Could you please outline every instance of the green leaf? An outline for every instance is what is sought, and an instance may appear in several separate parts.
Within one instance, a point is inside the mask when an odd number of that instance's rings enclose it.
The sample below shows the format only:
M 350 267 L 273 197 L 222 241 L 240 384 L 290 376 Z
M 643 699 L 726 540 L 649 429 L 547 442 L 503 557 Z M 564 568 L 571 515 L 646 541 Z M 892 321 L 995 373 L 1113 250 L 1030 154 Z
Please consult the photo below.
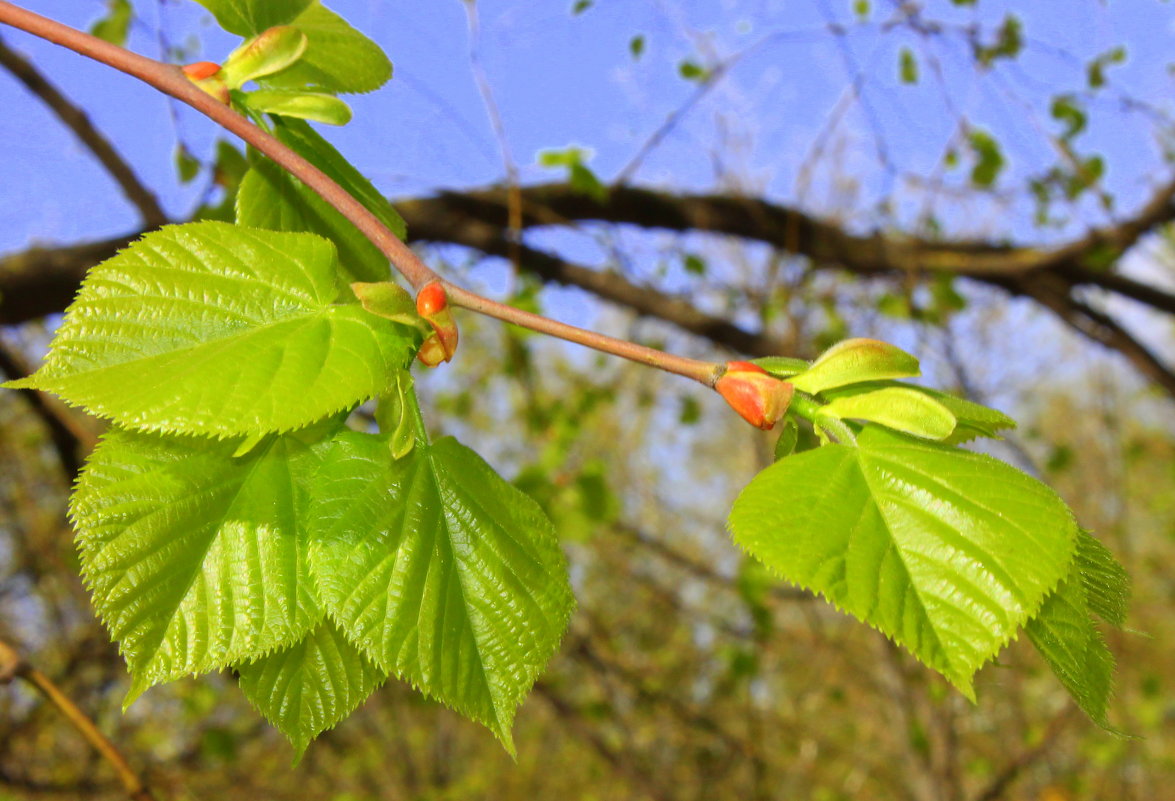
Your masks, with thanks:
M 307 37 L 296 27 L 284 25 L 271 28 L 258 35 L 247 40 L 229 55 L 222 66 L 219 76 L 229 88 L 235 90 L 247 83 L 288 68 L 299 60 L 305 52 L 309 44 Z
M 331 728 L 358 707 L 386 678 L 387 674 L 376 666 L 342 635 L 335 624 L 325 620 L 295 643 L 254 662 L 237 666 L 240 688 L 249 700 L 292 744 L 299 758 L 313 739 L 324 730 Z
M 308 40 L 307 50 L 298 61 L 290 67 L 260 80 L 261 85 L 278 89 L 307 90 L 331 93 L 366 93 L 378 89 L 392 77 L 392 64 L 380 47 L 334 12 L 315 1 L 289 22 L 305 34 Z
M 198 176 L 202 165 L 200 161 L 192 155 L 190 151 L 182 143 L 176 145 L 173 155 L 173 159 L 180 182 L 185 184 L 190 182 Z
M 366 312 L 358 305 L 339 305 L 341 292 L 333 246 L 320 236 L 262 231 L 213 221 L 162 227 L 90 271 L 54 340 L 43 367 L 34 375 L 8 386 L 47 390 L 125 426 L 146 430 L 229 436 L 296 429 L 386 391 L 415 354 L 414 332 Z
M 968 134 L 968 142 L 975 158 L 975 163 L 971 172 L 971 182 L 980 187 L 989 187 L 995 182 L 1006 163 L 998 141 L 987 132 L 980 129 L 973 129 Z
M 634 60 L 639 60 L 645 51 L 646 45 L 646 37 L 643 35 L 636 35 L 631 38 L 629 42 L 629 50 L 631 55 Z
M 1046 600 L 1038 615 L 1027 623 L 1026 630 L 1030 640 L 1083 711 L 1099 726 L 1112 731 L 1106 716 L 1108 705 L 1113 689 L 1114 659 L 1091 616 L 1081 575 L 1080 560 L 1075 560 L 1070 574 Z
M 322 618 L 309 573 L 306 532 L 300 523 L 306 502 L 307 480 L 317 466 L 316 450 L 294 435 L 274 436 L 242 458 L 233 458 L 236 442 L 113 430 L 107 434 L 84 468 L 70 503 L 85 580 L 93 594 L 93 604 L 119 646 L 135 679 L 127 703 L 155 684 L 220 668 L 255 657 L 296 641 Z
M 390 274 L 388 259 L 355 226 L 315 193 L 270 160 L 255 155 L 254 166 L 242 182 L 237 201 L 237 220 L 240 224 L 281 231 L 304 231 L 321 234 L 335 243 L 343 269 L 354 280 L 369 282 L 387 281 Z M 275 120 L 274 130 L 277 137 L 321 170 L 359 201 L 402 240 L 406 235 L 404 222 L 384 196 L 329 143 L 303 121 L 290 119 Z
M 842 341 L 828 349 L 805 370 L 787 379 L 799 390 L 813 394 L 845 385 L 877 380 L 914 376 L 920 375 L 919 363 L 915 357 L 888 343 L 870 339 L 856 338 Z
M 706 82 L 711 76 L 711 71 L 692 60 L 685 60 L 680 63 L 678 69 L 679 75 L 686 80 L 701 83 Z
M 593 0 L 576 0 L 572 8 L 572 15 L 578 15 L 591 8 L 593 4 Z
M 897 434 L 882 428 L 868 427 L 858 436 L 858 446 L 830 445 L 785 458 L 762 471 L 738 496 L 728 523 L 737 543 L 786 580 L 821 593 L 833 604 L 884 632 L 971 697 L 973 674 L 1005 645 L 1021 625 L 1038 612 L 1046 596 L 1069 571 L 1078 529 L 1067 507 L 1048 487 L 996 459 Z
M 812 365 L 807 361 L 802 359 L 787 357 L 762 357 L 753 360 L 753 363 L 761 367 L 773 376 L 780 378 L 787 378 L 805 371 Z
M 332 95 L 321 93 L 311 93 L 295 91 L 262 89 L 244 95 L 245 101 L 249 107 L 258 112 L 275 114 L 339 126 L 347 124 L 352 119 L 352 111 L 345 102 Z
M 212 13 L 222 28 L 229 32 L 245 37 L 256 35 L 273 26 L 284 24 L 294 19 L 314 1 L 312 0 L 196 0 Z
M 832 401 L 820 411 L 844 419 L 864 420 L 880 424 L 919 437 L 942 441 L 954 431 L 956 419 L 945 406 L 917 390 L 903 387 L 889 387 L 867 392 L 843 396 Z
M 1124 63 L 1128 54 L 1125 47 L 1119 45 L 1110 49 L 1091 60 L 1087 66 L 1087 81 L 1090 89 L 1098 89 L 1104 86 L 1106 82 L 1105 70 L 1109 66 Z
M 108 0 L 106 16 L 94 23 L 90 30 L 91 34 L 110 43 L 120 46 L 124 46 L 128 36 L 130 24 L 133 17 L 133 10 L 129 0 Z
M 788 417 L 785 421 L 775 446 L 774 453 L 774 460 L 778 461 L 789 456 L 795 451 L 799 437 L 799 432 L 797 423 L 794 418 Z
M 918 63 L 912 51 L 908 48 L 903 47 L 900 52 L 900 78 L 903 83 L 914 84 L 918 82 L 919 76 Z
M 1131 595 L 1130 579 L 1125 569 L 1115 558 L 1108 548 L 1088 532 L 1083 531 L 1077 542 L 1076 561 L 1089 610 L 1106 622 L 1120 628 L 1125 622 Z
M 432 445 L 421 442 L 404 458 L 393 460 L 385 438 L 347 431 L 339 437 L 317 479 L 318 499 L 310 511 L 315 538 L 311 558 L 323 604 L 342 629 L 372 660 L 425 693 L 490 728 L 513 754 L 510 730 L 514 712 L 557 647 L 574 604 L 561 551 L 550 522 L 532 500 L 502 480 L 477 454 L 448 437 Z
M 947 409 L 957 421 L 952 433 L 943 440 L 944 444 L 959 444 L 980 436 L 1000 440 L 999 430 L 1016 428 L 1016 421 L 999 411 L 938 390 L 896 381 L 874 381 L 824 391 L 823 395 L 830 400 L 847 397 L 888 387 L 898 387 L 918 392 L 936 401 Z
M 1054 96 L 1051 106 L 1051 113 L 1052 117 L 1062 123 L 1065 129 L 1061 136 L 1062 140 L 1071 140 L 1085 129 L 1087 124 L 1087 115 L 1079 100 L 1072 94 Z

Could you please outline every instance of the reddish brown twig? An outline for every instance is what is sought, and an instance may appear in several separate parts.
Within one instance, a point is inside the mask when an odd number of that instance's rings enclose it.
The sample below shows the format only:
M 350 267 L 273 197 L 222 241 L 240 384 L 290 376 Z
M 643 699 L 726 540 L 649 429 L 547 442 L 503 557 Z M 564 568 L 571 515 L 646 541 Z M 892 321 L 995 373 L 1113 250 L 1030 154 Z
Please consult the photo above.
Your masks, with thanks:
M 60 712 L 78 731 L 89 744 L 113 767 L 129 798 L 135 801 L 155 801 L 153 794 L 112 742 L 102 734 L 92 720 L 60 690 L 54 682 L 23 659 L 11 645 L 0 639 L 0 685 L 18 678 L 30 685 Z

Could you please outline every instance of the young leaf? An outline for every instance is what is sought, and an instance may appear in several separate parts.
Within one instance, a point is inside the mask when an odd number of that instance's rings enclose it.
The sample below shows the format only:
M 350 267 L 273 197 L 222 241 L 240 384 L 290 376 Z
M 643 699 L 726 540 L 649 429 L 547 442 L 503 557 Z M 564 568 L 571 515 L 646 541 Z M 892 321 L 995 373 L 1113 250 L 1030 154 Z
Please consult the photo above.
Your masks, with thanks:
M 393 384 L 395 372 L 408 366 L 415 350 L 413 332 L 352 305 L 337 305 L 341 293 L 333 245 L 310 234 L 275 233 L 210 221 L 167 227 L 151 233 L 91 271 L 56 336 L 43 367 L 32 376 L 8 386 L 47 390 L 125 426 L 146 430 L 227 436 L 293 430 L 388 390 Z
M 888 343 L 871 339 L 855 338 L 839 342 L 827 350 L 805 370 L 787 379 L 799 390 L 814 394 L 838 387 L 868 381 L 916 376 L 920 375 L 919 364 L 915 357 Z
M 997 460 L 869 426 L 858 436 L 858 447 L 830 445 L 783 459 L 760 473 L 737 498 L 728 523 L 737 543 L 784 579 L 823 594 L 832 603 L 884 632 L 971 697 L 973 674 L 1005 645 L 1069 571 L 1078 529 L 1067 507 L 1047 486 Z
M 313 232 L 325 236 L 335 243 L 343 269 L 355 280 L 370 282 L 387 281 L 389 276 L 389 264 L 386 256 L 337 211 L 311 190 L 266 158 L 256 157 L 254 166 L 242 182 L 237 201 L 237 221 L 242 224 L 273 230 Z M 283 119 L 275 122 L 274 129 L 278 138 L 312 163 L 350 193 L 402 240 L 406 235 L 404 222 L 382 194 L 332 146 L 307 124 L 299 120 Z
M 500 478 L 478 455 L 448 437 L 432 445 L 421 443 L 401 459 L 394 459 L 384 438 L 346 431 L 335 441 L 316 480 L 319 492 L 310 514 L 314 540 L 311 559 L 323 604 L 340 627 L 373 661 L 434 698 L 488 727 L 513 752 L 510 730 L 515 711 L 560 642 L 574 603 L 554 529 L 536 503 Z
M 344 102 L 333 95 L 285 90 L 275 90 L 263 89 L 244 94 L 244 102 L 255 111 L 314 121 L 337 126 L 345 125 L 351 120 L 352 114 L 350 107 Z
M 236 442 L 131 432 L 113 429 L 94 452 L 80 478 L 70 504 L 85 579 L 93 594 L 93 604 L 116 640 L 135 680 L 127 704 L 151 685 L 220 668 L 255 657 L 296 641 L 321 618 L 307 561 L 307 541 L 300 520 L 306 501 L 306 481 L 318 462 L 314 449 L 293 435 L 271 438 L 242 458 L 233 458 Z
M 280 72 L 267 76 L 259 81 L 262 85 L 276 89 L 307 90 L 329 93 L 366 93 L 376 90 L 392 77 L 392 64 L 379 46 L 336 14 L 315 0 L 289 23 L 302 31 L 308 39 L 308 46 L 304 54 L 295 64 Z
M 295 18 L 315 0 L 196 0 L 212 13 L 222 28 L 229 32 L 244 37 L 249 37 L 260 33 L 270 27 L 287 23 Z
M 239 687 L 257 710 L 288 738 L 300 758 L 311 741 L 324 730 L 331 728 L 358 707 L 386 678 L 387 674 L 376 666 L 342 635 L 335 624 L 325 619 L 297 642 L 251 663 L 238 665 Z
M 843 418 L 871 421 L 919 437 L 936 440 L 943 440 L 953 432 L 957 420 L 945 406 L 924 394 L 906 387 L 887 387 L 868 392 L 847 395 L 833 400 L 822 408 L 821 412 Z
M 1112 731 L 1106 716 L 1108 704 L 1113 690 L 1114 658 L 1092 620 L 1081 575 L 1080 559 L 1076 559 L 1069 575 L 1046 600 L 1038 615 L 1027 623 L 1026 630 L 1030 640 L 1083 711 L 1099 726 Z
M 932 399 L 946 408 L 956 420 L 956 425 L 952 433 L 943 440 L 944 444 L 957 444 L 969 441 L 980 436 L 999 440 L 998 431 L 1017 427 L 1016 421 L 999 411 L 935 389 L 903 383 L 898 381 L 873 381 L 824 391 L 822 395 L 831 401 L 892 387 L 918 392 Z

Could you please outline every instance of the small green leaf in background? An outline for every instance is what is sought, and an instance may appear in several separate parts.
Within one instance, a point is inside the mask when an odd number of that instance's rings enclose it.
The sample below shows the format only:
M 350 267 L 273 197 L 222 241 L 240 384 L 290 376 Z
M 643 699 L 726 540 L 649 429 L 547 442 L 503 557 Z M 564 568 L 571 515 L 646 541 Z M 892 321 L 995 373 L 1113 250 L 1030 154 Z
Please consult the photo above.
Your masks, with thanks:
M 298 641 L 260 659 L 237 667 L 241 690 L 258 711 L 287 737 L 299 758 L 313 739 L 323 731 L 332 727 L 359 706 L 386 678 L 387 674 L 376 666 L 342 635 L 334 623 L 323 621 Z
M 255 657 L 296 641 L 321 618 L 307 562 L 307 539 L 300 521 L 306 504 L 306 483 L 318 459 L 312 447 L 295 436 L 272 437 L 244 457 L 233 458 L 237 442 L 112 430 L 107 433 L 83 470 L 69 505 L 87 586 L 92 590 L 94 606 L 118 643 L 134 679 L 128 703 L 150 686 L 187 675 L 202 673 Z
M 1050 488 L 998 460 L 867 425 L 857 439 L 858 447 L 832 444 L 782 459 L 760 473 L 737 498 L 728 523 L 737 543 L 783 579 L 823 594 L 834 605 L 883 631 L 971 698 L 973 674 L 1005 646 L 1070 571 L 1078 530 L 1069 510 Z
M 1005 166 L 1005 159 L 998 141 L 987 132 L 980 129 L 972 129 L 968 134 L 968 143 L 976 160 L 971 172 L 971 181 L 976 186 L 985 188 L 992 186 Z
M 711 72 L 707 69 L 691 59 L 687 59 L 680 63 L 678 69 L 679 75 L 685 80 L 702 83 L 708 80 L 711 76 Z
M 380 47 L 334 12 L 317 2 L 312 2 L 304 11 L 288 22 L 306 35 L 308 42 L 307 50 L 298 61 L 288 68 L 259 80 L 263 86 L 277 89 L 306 90 L 330 93 L 365 93 L 377 90 L 392 77 L 392 64 Z
M 165 227 L 148 234 L 90 272 L 50 346 L 44 365 L 32 376 L 7 386 L 47 390 L 125 426 L 146 430 L 231 436 L 293 430 L 384 392 L 415 354 L 415 332 L 366 312 L 357 304 L 343 305 L 334 247 L 325 239 L 309 234 L 277 233 L 212 221 Z
M 316 0 L 196 0 L 212 13 L 222 28 L 229 32 L 244 37 L 251 37 L 273 26 L 289 23 Z
M 704 259 L 695 253 L 686 253 L 683 259 L 683 267 L 687 273 L 700 276 L 705 275 L 706 271 L 706 263 Z
M 903 47 L 900 52 L 900 75 L 902 83 L 911 84 L 916 84 L 919 79 L 918 63 L 913 53 L 909 48 Z
M 106 16 L 94 23 L 90 30 L 91 34 L 110 43 L 120 46 L 125 46 L 133 16 L 133 10 L 129 0 L 108 0 Z
M 853 5 L 853 11 L 860 21 L 864 21 L 869 17 L 871 10 L 871 5 L 870 0 L 854 0 Z
M 645 51 L 646 47 L 646 37 L 643 35 L 636 35 L 631 38 L 629 42 L 629 52 L 634 60 L 639 60 Z
M 271 230 L 312 232 L 326 237 L 335 243 L 342 267 L 353 281 L 378 282 L 389 280 L 390 268 L 387 257 L 348 220 L 310 189 L 269 160 L 254 153 L 254 166 L 242 181 L 237 200 L 237 223 Z M 277 137 L 317 167 L 359 201 L 398 237 L 404 240 L 406 232 L 403 220 L 383 195 L 327 141 L 302 120 L 284 118 L 275 122 L 274 131 Z
M 1063 124 L 1064 129 L 1060 137 L 1066 141 L 1072 140 L 1086 128 L 1087 122 L 1087 114 L 1077 98 L 1071 94 L 1065 94 L 1054 97 L 1051 106 L 1051 116 Z
M 178 177 L 181 183 L 188 183 L 195 179 L 199 174 L 202 165 L 198 159 L 194 157 L 188 149 L 181 143 L 176 146 L 173 157 Z
M 448 437 L 432 445 L 419 442 L 409 455 L 393 460 L 386 438 L 346 431 L 336 439 L 317 478 L 318 495 L 309 515 L 315 536 L 311 559 L 323 604 L 342 630 L 372 661 L 436 699 L 489 728 L 513 754 L 510 730 L 516 709 L 557 648 L 574 604 L 563 557 L 551 524 L 534 501 L 504 481 L 477 454 Z
M 1127 55 L 1126 48 L 1120 45 L 1108 50 L 1090 61 L 1087 67 L 1087 81 L 1090 89 L 1101 89 L 1106 83 L 1105 71 L 1108 66 L 1121 64 L 1125 62 Z
M 854 338 L 838 342 L 823 353 L 805 370 L 787 379 L 799 390 L 813 394 L 845 385 L 875 380 L 918 376 L 920 372 L 918 359 L 891 344 L 877 340 L 861 338 Z
M 585 164 L 593 155 L 592 150 L 571 146 L 561 150 L 548 150 L 540 151 L 537 161 L 541 166 L 553 168 L 567 167 L 569 184 L 573 189 L 602 203 L 606 201 L 608 196 L 608 189 Z
M 576 0 L 572 8 L 572 15 L 578 15 L 591 8 L 594 4 L 593 0 Z
M 1008 13 L 997 30 L 994 41 L 988 46 L 978 41 L 973 43 L 973 54 L 977 61 L 984 67 L 989 67 L 997 60 L 1003 58 L 1014 59 L 1019 55 L 1023 47 L 1023 24 L 1016 15 Z

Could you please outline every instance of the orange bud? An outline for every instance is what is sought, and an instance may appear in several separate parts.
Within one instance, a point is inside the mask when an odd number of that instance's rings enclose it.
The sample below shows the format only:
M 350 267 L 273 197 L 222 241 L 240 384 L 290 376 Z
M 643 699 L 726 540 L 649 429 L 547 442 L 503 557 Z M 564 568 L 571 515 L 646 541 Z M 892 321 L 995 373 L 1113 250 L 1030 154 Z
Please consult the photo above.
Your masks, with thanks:
M 423 317 L 427 318 L 447 308 L 447 298 L 442 284 L 437 281 L 433 281 L 423 287 L 418 294 L 416 300 L 417 311 Z
M 749 422 L 762 430 L 770 430 L 783 416 L 787 410 L 794 392 L 793 385 L 770 375 L 762 368 L 750 362 L 733 361 L 726 364 L 726 371 L 715 384 L 715 388 L 733 409 Z
M 203 61 L 185 65 L 182 69 L 186 76 L 192 80 L 197 81 L 208 78 L 217 73 L 221 69 L 220 65 L 213 62 Z
M 435 333 L 422 345 L 421 354 L 424 354 L 426 348 L 434 348 L 438 345 L 444 357 L 429 366 L 433 366 L 441 361 L 451 360 L 457 348 L 459 336 L 456 323 L 448 306 L 447 299 L 443 285 L 435 280 L 421 288 L 417 295 L 416 306 L 418 314 L 429 323 Z M 420 360 L 426 364 L 431 362 L 422 355 Z M 432 341 L 436 341 L 436 346 L 429 346 Z

